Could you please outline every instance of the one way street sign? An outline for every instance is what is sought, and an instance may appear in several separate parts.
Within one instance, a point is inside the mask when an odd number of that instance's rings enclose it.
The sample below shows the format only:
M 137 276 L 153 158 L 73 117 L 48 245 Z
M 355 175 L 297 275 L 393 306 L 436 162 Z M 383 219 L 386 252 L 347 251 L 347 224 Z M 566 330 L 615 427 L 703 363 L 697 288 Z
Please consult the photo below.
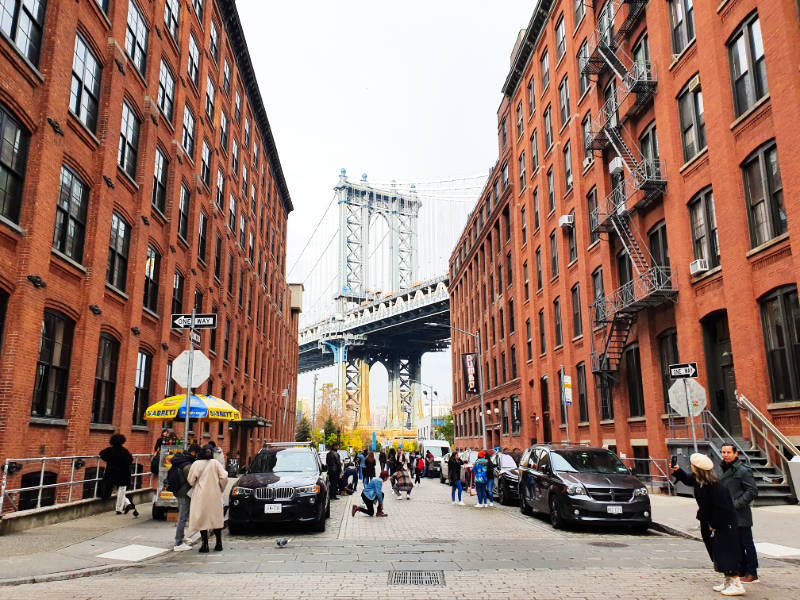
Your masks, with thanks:
M 208 314 L 196 314 L 194 321 L 194 329 L 216 329 L 217 325 L 217 313 L 210 313 Z M 171 328 L 176 329 L 181 329 L 190 328 L 192 319 L 192 314 L 171 314 Z
M 668 365 L 671 379 L 695 378 L 698 374 L 697 363 L 693 362 L 691 363 L 681 363 Z

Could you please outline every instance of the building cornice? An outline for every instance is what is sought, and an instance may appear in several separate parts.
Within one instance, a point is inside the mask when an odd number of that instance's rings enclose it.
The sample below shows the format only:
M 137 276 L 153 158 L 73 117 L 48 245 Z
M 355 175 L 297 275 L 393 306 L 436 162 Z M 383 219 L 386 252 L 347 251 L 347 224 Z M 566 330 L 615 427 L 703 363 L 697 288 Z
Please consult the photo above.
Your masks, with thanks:
M 509 97 L 513 97 L 542 34 L 556 0 L 538 0 L 524 37 L 516 54 L 512 60 L 511 69 L 502 87 L 503 94 Z

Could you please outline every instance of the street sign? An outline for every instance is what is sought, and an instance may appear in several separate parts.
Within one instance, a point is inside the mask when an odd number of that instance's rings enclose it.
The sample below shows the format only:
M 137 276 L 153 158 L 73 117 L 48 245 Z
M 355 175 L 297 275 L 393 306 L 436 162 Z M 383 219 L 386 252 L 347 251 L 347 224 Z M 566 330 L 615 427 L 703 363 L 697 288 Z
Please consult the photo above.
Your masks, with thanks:
M 681 363 L 669 365 L 670 377 L 673 379 L 692 378 L 697 377 L 698 372 L 697 363 L 692 362 L 690 363 Z
M 190 351 L 186 350 L 173 360 L 172 371 L 172 379 L 180 386 L 186 388 L 190 387 L 195 388 L 199 386 L 207 380 L 210 374 L 210 360 L 199 350 Z M 193 351 L 191 377 L 191 381 L 189 381 L 189 359 Z
M 571 376 L 567 375 L 563 375 L 562 379 L 563 387 L 564 401 L 565 405 L 570 406 L 572 405 L 572 393 Z
M 190 335 L 190 339 L 192 343 L 192 344 L 197 345 L 199 346 L 201 342 L 201 338 L 200 333 L 199 331 L 192 330 L 191 329 L 189 333 Z
M 692 416 L 696 416 L 700 415 L 707 405 L 706 392 L 702 385 L 698 383 L 695 379 L 684 379 L 684 381 L 677 381 L 673 382 L 669 389 L 668 394 L 670 405 L 677 414 L 682 417 L 687 417 L 690 412 Z
M 194 321 L 194 329 L 215 329 L 217 326 L 217 313 L 209 313 L 207 314 L 196 314 Z M 191 314 L 171 314 L 171 329 L 183 329 L 191 327 L 192 315 Z

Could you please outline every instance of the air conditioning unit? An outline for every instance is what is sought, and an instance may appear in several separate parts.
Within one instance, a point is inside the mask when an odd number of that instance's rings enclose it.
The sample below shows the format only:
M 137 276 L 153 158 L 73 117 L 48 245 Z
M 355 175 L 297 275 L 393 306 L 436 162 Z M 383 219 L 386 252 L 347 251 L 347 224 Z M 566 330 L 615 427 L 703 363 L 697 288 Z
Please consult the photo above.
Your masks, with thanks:
M 709 270 L 709 265 L 707 259 L 696 259 L 690 263 L 689 267 L 690 273 L 692 276 L 701 274 Z
M 563 228 L 568 227 L 574 227 L 574 215 L 570 214 L 566 214 L 568 215 L 563 215 L 559 217 L 558 223 L 559 227 Z
M 593 162 L 593 157 L 590 155 L 583 159 L 583 168 L 584 170 L 588 168 Z
M 621 157 L 614 157 L 609 164 L 609 172 L 613 175 L 618 175 L 623 171 L 624 165 L 623 161 Z
M 688 85 L 689 92 L 694 92 L 698 91 L 701 87 L 700 78 L 699 74 L 696 74 L 690 81 Z

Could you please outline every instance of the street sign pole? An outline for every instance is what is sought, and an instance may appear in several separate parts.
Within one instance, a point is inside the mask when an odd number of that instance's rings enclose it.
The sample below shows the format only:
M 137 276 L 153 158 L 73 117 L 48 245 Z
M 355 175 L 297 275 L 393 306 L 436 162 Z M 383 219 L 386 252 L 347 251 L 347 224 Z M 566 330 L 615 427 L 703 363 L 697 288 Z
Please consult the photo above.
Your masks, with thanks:
M 189 330 L 189 350 L 190 352 L 188 362 L 188 376 L 185 405 L 186 403 L 185 426 L 185 435 L 184 452 L 188 452 L 189 443 L 190 403 L 192 392 L 192 385 L 194 346 L 192 335 L 194 332 L 195 319 L 196 313 L 196 306 L 192 311 L 192 315 Z
M 566 440 L 567 444 L 570 444 L 569 429 L 568 408 L 570 407 L 566 404 L 565 391 L 565 372 L 562 365 L 560 368 L 560 400 L 562 412 L 564 419 L 565 428 L 566 436 Z
M 689 398 L 689 394 L 687 380 L 689 378 L 683 378 L 683 384 L 687 409 L 687 418 L 690 418 L 692 436 L 694 451 L 696 454 L 698 451 L 698 447 L 695 429 L 694 416 L 691 411 L 690 403 Z

